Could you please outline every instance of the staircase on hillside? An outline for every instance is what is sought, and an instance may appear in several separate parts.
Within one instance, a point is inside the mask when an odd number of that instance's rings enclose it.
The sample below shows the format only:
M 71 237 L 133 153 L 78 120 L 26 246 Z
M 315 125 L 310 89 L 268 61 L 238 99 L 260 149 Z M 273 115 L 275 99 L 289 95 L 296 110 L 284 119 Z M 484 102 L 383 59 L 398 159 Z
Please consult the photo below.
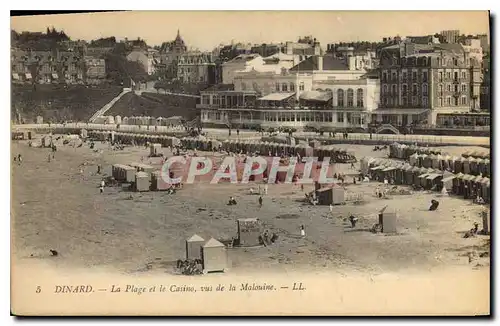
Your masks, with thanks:
M 89 120 L 89 122 L 93 123 L 100 116 L 102 116 L 113 107 L 113 105 L 121 99 L 122 96 L 132 91 L 130 88 L 124 88 L 122 92 L 96 112 L 92 116 Z
M 376 133 L 378 134 L 382 132 L 383 131 L 390 131 L 394 133 L 395 134 L 400 134 L 400 132 L 397 128 L 390 124 L 383 124 L 376 129 Z

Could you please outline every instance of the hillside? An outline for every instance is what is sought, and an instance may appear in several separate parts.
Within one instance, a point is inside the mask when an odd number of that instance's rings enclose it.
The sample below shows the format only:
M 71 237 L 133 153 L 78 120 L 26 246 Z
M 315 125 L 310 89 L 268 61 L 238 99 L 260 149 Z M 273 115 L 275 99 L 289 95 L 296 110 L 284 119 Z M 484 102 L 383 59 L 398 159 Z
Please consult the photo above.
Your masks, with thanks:
M 11 119 L 16 120 L 20 114 L 25 123 L 36 121 L 36 116 L 41 115 L 45 121 L 57 122 L 72 121 L 87 121 L 92 115 L 96 111 L 109 102 L 122 91 L 122 87 L 118 86 L 103 85 L 98 87 L 88 87 L 81 85 L 35 85 L 12 85 Z
M 196 108 L 196 99 L 178 96 L 150 93 L 144 92 L 141 97 L 133 93 L 126 94 L 106 113 L 109 115 L 134 116 L 146 116 L 161 117 L 182 116 L 188 121 L 193 119 L 198 115 L 198 111 Z

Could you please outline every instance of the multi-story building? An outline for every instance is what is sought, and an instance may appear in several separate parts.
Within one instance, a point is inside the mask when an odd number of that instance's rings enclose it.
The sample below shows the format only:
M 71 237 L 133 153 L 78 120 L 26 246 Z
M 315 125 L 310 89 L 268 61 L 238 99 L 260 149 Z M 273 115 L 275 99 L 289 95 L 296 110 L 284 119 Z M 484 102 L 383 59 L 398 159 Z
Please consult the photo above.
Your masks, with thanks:
M 251 70 L 256 67 L 263 66 L 265 63 L 263 59 L 260 55 L 256 54 L 241 54 L 233 59 L 223 63 L 222 66 L 222 84 L 233 84 L 234 80 L 234 76 L 237 71 L 247 70 Z
M 85 56 L 84 59 L 86 68 L 86 72 L 85 76 L 88 83 L 99 83 L 106 78 L 106 68 L 105 59 L 101 58 L 97 58 L 88 56 Z
M 217 79 L 217 66 L 214 58 L 211 52 L 186 52 L 179 57 L 177 65 L 177 77 L 181 82 L 188 83 L 198 83 L 215 84 L 219 82 Z
M 481 65 L 482 65 L 483 57 L 483 50 L 481 46 L 481 42 L 479 39 L 475 38 L 466 38 L 464 42 L 463 48 L 467 53 L 469 57 L 474 59 Z
M 490 48 L 490 43 L 488 34 L 479 34 L 481 35 L 477 35 L 477 37 L 480 41 L 480 45 L 484 53 L 489 52 Z
M 251 53 L 256 53 L 262 56 L 263 57 L 268 57 L 280 52 L 281 52 L 285 45 L 281 44 L 266 44 L 264 43 L 259 45 L 255 45 L 251 47 Z
M 283 69 L 281 73 L 270 71 L 259 72 L 255 70 L 236 73 L 234 80 L 234 89 L 221 91 L 212 90 L 201 92 L 201 102 L 197 107 L 201 109 L 201 121 L 208 126 L 231 126 L 238 125 L 246 127 L 274 127 L 287 126 L 299 129 L 310 127 L 321 129 L 337 130 L 366 128 L 370 122 L 371 112 L 377 108 L 378 102 L 379 84 L 377 79 L 366 78 L 366 75 L 353 77 L 348 75 L 343 71 L 338 75 L 347 79 L 333 78 L 321 78 L 315 79 L 314 69 L 307 72 L 290 71 Z M 333 76 L 336 71 L 330 71 Z M 328 62 L 327 67 L 332 67 Z
M 365 69 L 361 70 L 356 69 L 356 57 L 338 58 L 331 55 L 320 55 L 316 56 L 311 56 L 290 69 L 290 72 L 311 73 L 314 81 L 325 80 L 353 80 L 358 79 L 365 75 L 366 71 Z
M 457 43 L 460 35 L 460 31 L 458 30 L 445 30 L 440 32 L 441 35 L 444 36 L 446 43 Z
M 148 75 L 151 75 L 155 73 L 157 63 L 159 63 L 160 56 L 157 50 L 151 49 L 144 50 L 138 49 L 133 51 L 127 55 L 127 60 L 130 61 L 137 62 L 141 64 Z
M 480 72 L 478 64 L 474 58 L 471 59 L 460 44 L 444 44 L 422 45 L 406 42 L 402 42 L 385 48 L 381 51 L 380 64 L 380 74 L 381 92 L 380 109 L 376 111 L 376 119 L 371 119 L 379 123 L 387 123 L 404 126 L 417 123 L 423 123 L 435 125 L 439 114 L 467 112 L 478 107 L 478 101 L 480 78 Z
M 64 82 L 69 84 L 90 82 L 88 83 L 94 83 L 104 80 L 106 75 L 105 68 L 105 63 L 103 59 L 88 57 L 84 57 L 78 53 L 72 52 L 54 51 L 50 52 L 38 51 L 24 51 L 13 49 L 11 55 L 11 64 L 13 81 L 18 82 L 34 82 L 43 84 Z
M 304 60 L 312 56 L 317 56 L 323 54 L 321 49 L 320 42 L 311 36 L 305 36 L 307 37 L 301 38 L 296 42 L 292 42 L 290 41 L 286 42 L 283 53 L 290 55 L 300 55 L 300 61 Z
M 252 48 L 251 44 L 247 44 L 237 43 L 238 44 L 234 44 L 222 46 L 218 49 L 219 55 L 219 57 L 224 63 L 233 59 L 241 55 L 248 55 L 252 53 Z

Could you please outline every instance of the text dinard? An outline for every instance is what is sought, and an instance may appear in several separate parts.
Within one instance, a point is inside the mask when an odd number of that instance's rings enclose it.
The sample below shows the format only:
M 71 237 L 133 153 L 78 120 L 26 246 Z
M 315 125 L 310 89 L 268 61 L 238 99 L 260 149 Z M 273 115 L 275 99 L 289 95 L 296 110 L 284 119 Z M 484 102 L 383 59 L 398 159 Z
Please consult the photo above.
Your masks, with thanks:
M 231 284 L 224 286 L 220 284 L 216 286 L 202 286 L 198 288 L 191 285 L 170 285 L 148 286 L 124 285 L 126 286 L 113 285 L 109 288 L 109 292 L 114 293 L 129 293 L 142 294 L 148 292 L 172 292 L 176 293 L 183 292 L 197 292 L 197 290 L 201 292 L 208 292 L 237 291 L 273 291 L 277 289 L 274 285 L 265 283 L 261 284 L 253 283 L 242 283 L 238 286 Z M 54 291 L 56 294 L 70 294 L 99 292 L 104 291 L 108 292 L 108 289 L 103 290 L 99 289 L 97 291 L 90 285 L 56 285 Z

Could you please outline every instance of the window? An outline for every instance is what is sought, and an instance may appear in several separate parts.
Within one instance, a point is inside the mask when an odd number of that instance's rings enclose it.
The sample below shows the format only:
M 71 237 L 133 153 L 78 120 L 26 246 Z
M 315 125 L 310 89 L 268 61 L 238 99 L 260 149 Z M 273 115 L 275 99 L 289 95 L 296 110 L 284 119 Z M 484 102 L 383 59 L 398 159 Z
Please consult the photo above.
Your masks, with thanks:
M 403 81 L 407 81 L 407 74 L 408 73 L 404 72 L 403 71 L 402 76 Z
M 467 104 L 467 100 L 466 96 L 462 96 L 461 99 L 461 103 L 462 105 L 466 105 Z
M 383 82 L 387 82 L 387 72 L 384 72 L 382 76 L 382 80 Z
M 406 97 L 402 97 L 403 106 L 407 106 L 408 104 L 408 98 Z
M 454 100 L 454 105 L 457 106 L 459 105 L 459 101 L 458 97 L 455 97 Z
M 412 105 L 415 106 L 418 104 L 417 97 L 416 96 L 412 96 Z
M 246 84 L 242 82 L 241 85 L 241 90 L 245 91 L 246 89 Z
M 427 95 L 428 93 L 428 84 L 424 84 L 426 83 L 422 84 L 422 93 L 423 95 Z
M 385 83 L 383 86 L 383 94 L 387 94 L 388 92 L 388 87 Z
M 337 92 L 337 106 L 342 107 L 344 106 L 344 90 L 340 89 Z M 340 120 L 339 122 L 341 122 Z
M 282 86 L 282 90 L 283 92 L 287 92 L 288 91 L 288 87 L 287 83 L 283 83 Z
M 304 82 L 300 82 L 299 86 L 299 90 L 302 91 L 305 89 Z
M 462 75 L 462 79 L 466 79 L 467 78 L 467 74 L 464 70 L 461 74 Z
M 447 105 L 451 105 L 451 97 L 447 97 L 446 99 Z
M 353 89 L 348 89 L 347 92 L 347 107 L 353 107 L 354 105 L 354 93 Z
M 407 86 L 408 85 L 404 84 L 402 86 L 402 92 L 405 96 L 408 90 Z
M 388 98 L 386 98 L 388 97 L 384 98 L 384 103 L 387 107 L 388 103 Z
M 428 105 L 428 98 L 424 96 L 422 99 L 422 105 L 423 107 L 427 107 Z
M 458 60 L 457 59 L 453 59 L 453 65 L 458 65 Z
M 356 97 L 357 99 L 357 107 L 363 107 L 364 105 L 364 94 L 363 89 L 359 88 L 357 91 Z
M 290 91 L 293 92 L 295 91 L 295 85 L 292 81 L 292 83 L 290 83 Z
M 444 90 L 444 88 L 443 84 L 440 84 L 439 87 L 439 93 L 442 94 Z
M 337 122 L 342 123 L 344 122 L 344 113 L 340 112 L 341 113 L 337 113 Z
M 458 72 L 454 72 L 454 80 L 458 80 L 458 76 L 459 76 Z
M 416 94 L 418 92 L 418 88 L 417 84 L 413 84 L 412 87 L 412 93 Z
M 396 72 L 392 72 L 392 80 L 395 81 L 397 80 L 397 73 Z
M 280 84 L 278 83 L 276 83 L 275 86 L 276 91 L 279 92 L 280 90 Z
M 439 82 L 442 82 L 443 80 L 443 72 L 439 72 Z
M 427 82 L 428 76 L 428 74 L 425 70 L 422 74 L 422 78 L 423 82 Z
M 440 65 L 441 65 L 441 62 L 442 64 L 441 58 L 438 57 L 437 60 L 437 64 Z
M 417 72 L 413 71 L 412 74 L 412 78 L 413 80 L 417 80 Z
M 449 79 L 451 79 L 451 72 L 447 72 L 446 74 L 446 78 Z
M 441 97 L 439 97 L 439 106 L 441 106 L 442 107 L 444 103 L 443 102 L 443 98 Z
M 465 93 L 466 91 L 467 93 L 467 85 L 466 84 L 462 84 L 461 87 L 461 91 Z
M 459 86 L 458 85 L 454 85 L 454 91 L 455 93 L 459 92 Z
M 396 85 L 392 85 L 392 95 L 396 95 L 397 93 L 397 86 Z
M 451 86 L 449 83 L 447 86 L 447 91 L 450 92 L 451 92 Z

